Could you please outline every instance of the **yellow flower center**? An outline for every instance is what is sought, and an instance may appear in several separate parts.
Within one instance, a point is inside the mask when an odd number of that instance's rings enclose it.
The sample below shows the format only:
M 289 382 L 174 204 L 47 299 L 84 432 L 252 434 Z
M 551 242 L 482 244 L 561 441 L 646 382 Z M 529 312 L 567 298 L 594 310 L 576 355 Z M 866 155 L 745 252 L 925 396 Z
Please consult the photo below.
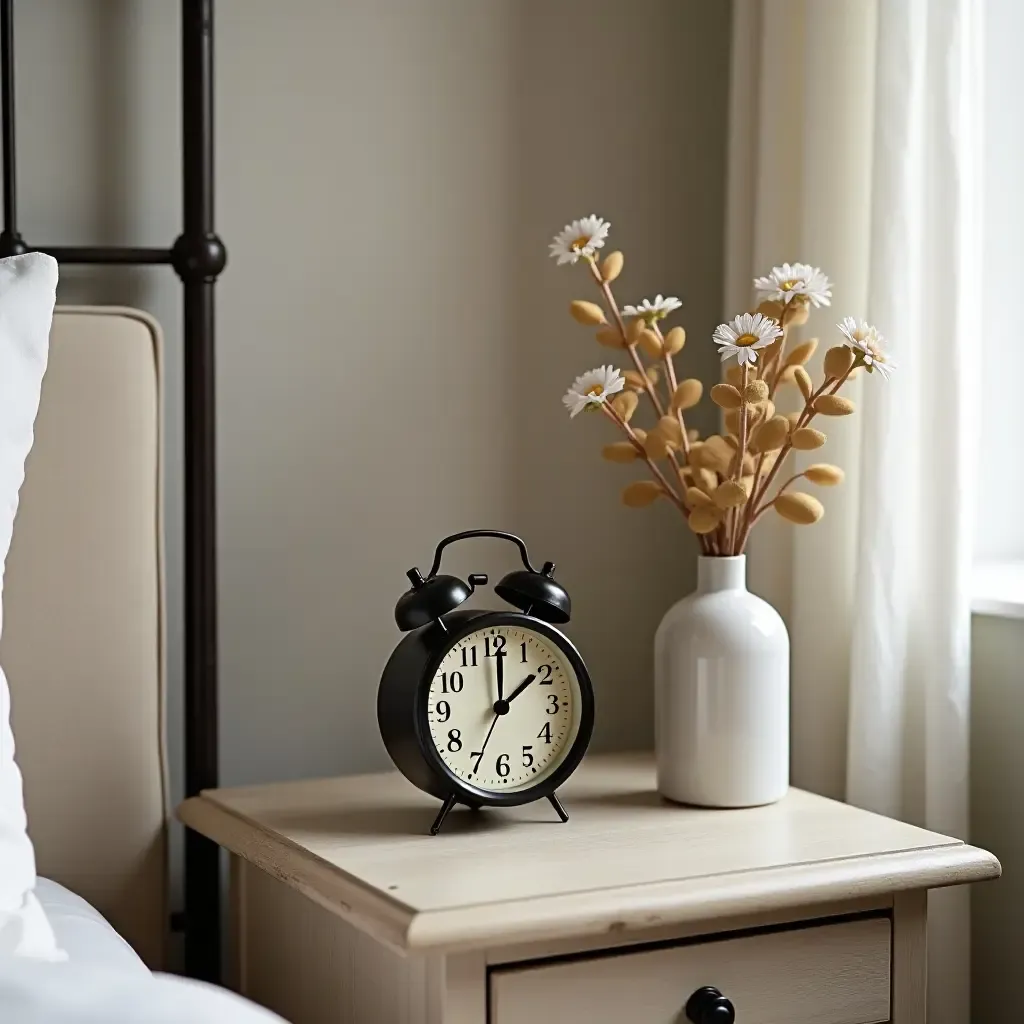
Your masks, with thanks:
M 586 392 L 587 395 L 601 396 L 604 392 L 604 387 L 600 384 L 593 384 Z
M 734 344 L 742 347 L 749 347 L 759 340 L 757 335 L 750 333 L 746 333 L 739 336 Z
M 582 235 L 573 240 L 570 244 L 569 248 L 575 250 L 584 248 L 590 243 L 590 235 Z
M 791 279 L 783 282 L 780 286 L 781 290 L 786 291 L 790 291 L 803 284 L 803 281 L 799 279 Z

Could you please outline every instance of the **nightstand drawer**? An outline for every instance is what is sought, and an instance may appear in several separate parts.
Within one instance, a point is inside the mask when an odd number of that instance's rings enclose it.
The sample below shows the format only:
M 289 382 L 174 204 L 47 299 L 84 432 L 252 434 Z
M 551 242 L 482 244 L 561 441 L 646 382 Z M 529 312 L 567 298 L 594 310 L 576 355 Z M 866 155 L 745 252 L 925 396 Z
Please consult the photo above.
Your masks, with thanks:
M 535 1024 L 543 1019 L 572 1024 L 686 1024 L 684 1008 L 690 995 L 704 986 L 714 986 L 734 1004 L 737 1024 L 872 1024 L 890 1020 L 890 919 L 877 917 L 839 923 L 665 947 L 631 953 L 607 954 L 544 965 L 496 970 L 489 979 L 492 1024 Z

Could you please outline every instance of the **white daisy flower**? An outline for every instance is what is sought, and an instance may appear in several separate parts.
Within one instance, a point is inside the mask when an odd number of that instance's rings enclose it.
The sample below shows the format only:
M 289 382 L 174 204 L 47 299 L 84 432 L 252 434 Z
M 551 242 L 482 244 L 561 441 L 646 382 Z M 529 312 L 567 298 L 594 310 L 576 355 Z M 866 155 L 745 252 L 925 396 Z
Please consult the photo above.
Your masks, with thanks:
M 610 365 L 605 365 L 592 370 L 578 377 L 562 399 L 572 418 L 587 407 L 604 404 L 609 396 L 623 390 L 625 381 L 619 370 Z
M 638 306 L 628 305 L 624 306 L 622 312 L 624 316 L 643 317 L 649 323 L 664 319 L 667 315 L 682 307 L 682 302 L 676 297 L 664 297 L 658 294 L 653 302 L 645 298 Z
M 882 347 L 885 343 L 884 337 L 872 326 L 863 321 L 859 321 L 851 317 L 845 317 L 838 327 L 852 349 L 859 354 L 869 373 L 877 369 L 883 378 L 888 380 L 896 366 L 888 357 Z
M 713 335 L 713 341 L 719 346 L 722 362 L 735 355 L 739 365 L 756 363 L 757 359 L 756 350 L 768 346 L 784 332 L 776 321 L 759 313 L 743 313 L 729 323 L 719 325 Z
M 549 247 L 551 257 L 556 258 L 559 265 L 566 263 L 574 264 L 582 257 L 592 257 L 599 248 L 603 247 L 610 228 L 610 223 L 595 215 L 576 220 L 565 226 L 563 230 L 555 236 Z
M 784 263 L 780 266 L 774 267 L 768 276 L 755 279 L 754 283 L 760 301 L 766 300 L 787 303 L 797 297 L 804 297 L 816 307 L 831 305 L 831 282 L 821 270 L 802 263 Z

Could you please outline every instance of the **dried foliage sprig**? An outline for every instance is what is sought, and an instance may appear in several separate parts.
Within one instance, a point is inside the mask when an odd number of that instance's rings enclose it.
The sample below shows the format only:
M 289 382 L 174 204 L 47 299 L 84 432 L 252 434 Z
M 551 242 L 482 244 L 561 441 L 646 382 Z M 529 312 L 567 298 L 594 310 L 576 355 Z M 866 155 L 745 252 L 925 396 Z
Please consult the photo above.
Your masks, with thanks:
M 621 495 L 627 507 L 645 507 L 664 497 L 678 509 L 706 555 L 742 554 L 754 526 L 769 509 L 796 525 L 810 525 L 821 519 L 825 508 L 815 496 L 792 488 L 803 480 L 820 487 L 836 486 L 844 480 L 841 468 L 820 462 L 791 475 L 768 496 L 791 452 L 816 450 L 826 444 L 826 434 L 810 424 L 818 417 L 850 415 L 855 404 L 838 391 L 859 370 L 888 379 L 895 366 L 884 352 L 884 337 L 868 323 L 847 316 L 838 326 L 843 340 L 825 353 L 821 382 L 816 384 L 806 366 L 817 348 L 817 338 L 804 341 L 787 352 L 790 328 L 807 323 L 811 310 L 831 305 L 831 282 L 821 270 L 804 263 L 782 264 L 754 281 L 760 305 L 719 326 L 711 336 L 724 362 L 735 359 L 722 381 L 711 388 L 710 398 L 722 411 L 724 432 L 703 438 L 686 424 L 685 413 L 700 403 L 704 389 L 699 379 L 678 377 L 674 360 L 685 347 L 686 333 L 680 325 L 664 331 L 661 323 L 683 306 L 678 298 L 662 296 L 619 307 L 612 286 L 624 269 L 624 256 L 618 250 L 598 259 L 610 231 L 608 222 L 595 215 L 569 223 L 553 240 L 549 253 L 560 264 L 585 263 L 602 303 L 580 299 L 570 303 L 570 315 L 581 325 L 595 328 L 598 344 L 623 351 L 631 364 L 625 371 L 606 364 L 578 377 L 562 399 L 572 418 L 585 410 L 601 411 L 626 439 L 604 445 L 603 458 L 616 463 L 642 462 L 651 477 L 628 483 Z M 802 408 L 785 416 L 776 411 L 775 397 L 782 386 L 792 386 L 800 396 Z M 644 397 L 655 423 L 648 431 L 631 423 Z

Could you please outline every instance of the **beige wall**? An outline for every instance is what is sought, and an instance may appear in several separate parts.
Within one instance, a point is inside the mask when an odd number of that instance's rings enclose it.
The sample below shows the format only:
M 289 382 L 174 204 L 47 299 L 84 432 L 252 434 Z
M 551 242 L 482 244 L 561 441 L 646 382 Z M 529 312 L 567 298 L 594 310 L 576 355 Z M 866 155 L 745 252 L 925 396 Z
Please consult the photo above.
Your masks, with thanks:
M 223 777 L 226 783 L 379 768 L 387 763 L 373 717 L 377 679 L 397 635 L 391 614 L 408 566 L 426 562 L 444 532 L 478 525 L 521 530 L 539 559 L 552 558 L 575 600 L 573 633 L 593 668 L 600 705 L 597 740 L 603 747 L 643 745 L 651 736 L 650 640 L 663 609 L 690 588 L 693 548 L 664 509 L 638 514 L 618 507 L 616 491 L 629 471 L 600 462 L 603 423 L 567 420 L 558 399 L 573 376 L 608 356 L 565 316 L 567 300 L 586 292 L 584 274 L 549 262 L 545 243 L 568 218 L 595 211 L 612 219 L 615 243 L 628 251 L 623 298 L 664 291 L 686 299 L 687 372 L 709 378 L 717 371 L 709 335 L 720 313 L 729 6 L 692 0 L 430 0 L 219 0 L 218 7 L 218 221 L 231 258 L 220 289 L 218 356 Z M 23 228 L 30 241 L 167 243 L 179 226 L 177 5 L 166 0 L 35 0 L 17 5 Z M 180 598 L 179 288 L 169 271 L 119 273 L 67 271 L 62 297 L 136 303 L 156 312 L 169 330 L 169 515 L 172 600 Z M 456 570 L 500 570 L 508 555 L 483 545 L 452 560 Z M 171 622 L 172 676 L 179 679 L 180 615 Z M 181 711 L 176 683 L 171 716 Z

